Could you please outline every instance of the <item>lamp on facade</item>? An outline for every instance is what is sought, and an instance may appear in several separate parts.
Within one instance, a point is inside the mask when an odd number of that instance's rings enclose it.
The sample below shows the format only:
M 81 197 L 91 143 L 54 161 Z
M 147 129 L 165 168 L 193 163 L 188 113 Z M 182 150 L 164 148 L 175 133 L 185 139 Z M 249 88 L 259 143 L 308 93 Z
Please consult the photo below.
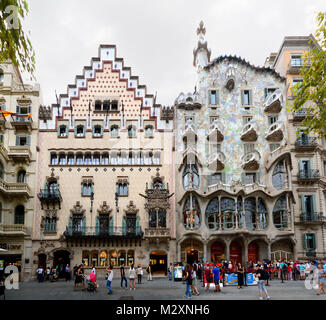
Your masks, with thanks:
M 92 218 L 93 206 L 94 196 L 94 192 L 92 191 L 90 196 L 91 204 L 90 210 L 91 216 L 91 229 L 92 227 Z
M 119 197 L 118 199 L 118 192 L 115 192 L 115 197 L 116 211 L 116 225 L 117 227 L 118 212 L 119 212 L 118 201 Z

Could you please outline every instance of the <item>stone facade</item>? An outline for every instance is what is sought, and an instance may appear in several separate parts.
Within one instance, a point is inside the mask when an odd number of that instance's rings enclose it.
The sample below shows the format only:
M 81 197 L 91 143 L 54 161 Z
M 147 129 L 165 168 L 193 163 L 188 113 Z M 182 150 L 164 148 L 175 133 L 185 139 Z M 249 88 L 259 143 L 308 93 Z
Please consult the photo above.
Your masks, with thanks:
M 9 63 L 0 63 L 0 101 L 1 111 L 10 112 L 14 113 L 0 119 L 0 135 L 1 139 L 0 152 L 0 248 L 8 250 L 0 253 L 0 263 L 5 266 L 10 263 L 18 266 L 21 280 L 29 279 L 32 269 L 32 237 L 33 223 L 34 197 L 38 154 L 37 149 L 38 123 L 39 93 L 39 84 L 32 85 L 24 84 L 18 69 Z M 31 113 L 31 120 L 26 114 Z M 16 114 L 22 115 L 18 118 Z
M 90 66 L 84 67 L 83 76 L 77 76 L 75 85 L 69 85 L 67 94 L 60 95 L 58 105 L 53 105 L 49 116 L 48 108 L 42 109 L 45 119 L 40 121 L 39 143 L 40 153 L 35 208 L 33 241 L 34 271 L 39 264 L 49 265 L 79 264 L 83 261 L 88 267 L 94 262 L 102 273 L 109 263 L 117 267 L 124 263 L 129 266 L 132 262 L 146 267 L 151 259 L 154 270 L 165 273 L 167 264 L 175 260 L 175 234 L 174 201 L 173 197 L 174 185 L 172 166 L 172 147 L 173 121 L 168 118 L 161 119 L 161 106 L 155 103 L 155 97 L 147 93 L 146 87 L 138 83 L 138 77 L 132 76 L 130 68 L 124 67 L 122 58 L 116 58 L 116 47 L 109 45 L 100 45 L 98 57 L 92 59 Z

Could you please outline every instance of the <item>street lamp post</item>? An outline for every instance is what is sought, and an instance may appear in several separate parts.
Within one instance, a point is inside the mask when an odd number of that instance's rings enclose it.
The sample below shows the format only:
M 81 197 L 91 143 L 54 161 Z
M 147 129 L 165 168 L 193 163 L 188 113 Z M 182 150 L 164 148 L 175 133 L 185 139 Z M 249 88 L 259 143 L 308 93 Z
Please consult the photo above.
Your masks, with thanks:
M 90 199 L 91 201 L 91 205 L 90 209 L 91 217 L 91 231 L 92 229 L 92 219 L 93 205 L 94 196 L 94 192 L 92 190 Z
M 118 214 L 119 210 L 118 203 L 118 194 L 116 191 L 115 196 L 116 211 L 116 228 L 118 225 Z

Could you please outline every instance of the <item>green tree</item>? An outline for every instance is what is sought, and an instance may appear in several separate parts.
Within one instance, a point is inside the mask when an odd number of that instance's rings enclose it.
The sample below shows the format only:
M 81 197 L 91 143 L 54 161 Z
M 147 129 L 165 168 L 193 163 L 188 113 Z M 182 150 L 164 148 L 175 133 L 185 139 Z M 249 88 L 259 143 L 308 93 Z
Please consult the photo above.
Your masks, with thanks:
M 27 71 L 31 76 L 35 78 L 34 74 L 35 70 L 35 53 L 30 40 L 22 28 L 22 22 L 28 12 L 28 5 L 26 0 L 1 0 L 0 3 L 0 63 L 6 61 L 10 61 L 21 71 Z
M 309 40 L 309 49 L 304 56 L 304 64 L 300 71 L 303 81 L 295 85 L 292 90 L 295 97 L 293 104 L 290 108 L 291 111 L 298 111 L 304 107 L 306 110 L 306 116 L 302 122 L 302 126 L 306 127 L 305 132 L 308 133 L 310 132 L 316 134 L 320 137 L 326 137 L 326 87 L 325 83 L 326 71 L 326 12 L 319 12 L 316 19 L 318 24 L 314 39 Z

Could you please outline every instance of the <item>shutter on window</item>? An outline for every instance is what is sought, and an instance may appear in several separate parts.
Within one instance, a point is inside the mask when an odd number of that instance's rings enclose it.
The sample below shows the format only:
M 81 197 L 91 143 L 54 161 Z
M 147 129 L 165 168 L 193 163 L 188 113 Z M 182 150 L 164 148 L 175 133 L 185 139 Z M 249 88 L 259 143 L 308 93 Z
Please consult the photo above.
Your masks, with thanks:
M 219 92 L 217 89 L 216 94 L 216 105 L 220 104 L 219 103 Z
M 309 249 L 308 248 L 308 241 L 307 234 L 303 234 L 303 245 L 305 250 Z
M 241 105 L 244 105 L 244 90 L 241 90 Z
M 301 202 L 302 214 L 305 215 L 306 213 L 306 211 L 304 199 L 304 195 L 301 195 Z
M 99 235 L 99 219 L 97 215 L 96 218 L 96 235 Z
M 310 171 L 313 167 L 313 161 L 311 158 L 308 162 L 308 167 L 309 173 Z
M 94 192 L 94 184 L 91 184 L 91 193 Z
M 260 183 L 260 172 L 257 172 L 256 175 L 256 182 L 259 183 Z
M 86 233 L 86 218 L 84 215 L 82 222 L 82 234 L 85 235 Z
M 136 235 L 139 235 L 140 233 L 140 218 L 138 215 L 136 218 Z
M 48 195 L 48 186 L 45 180 L 44 185 L 44 194 L 46 198 Z
M 95 126 L 93 124 L 92 129 L 92 135 L 96 134 L 95 133 Z
M 16 113 L 20 114 L 20 107 L 18 106 L 16 106 Z
M 252 99 L 252 90 L 249 90 L 249 105 L 252 105 L 253 104 Z
M 114 223 L 113 225 L 114 219 L 113 221 L 113 216 L 112 216 L 109 221 L 109 234 L 112 235 L 113 235 L 113 229 Z
M 57 131 L 57 135 L 60 136 L 60 126 L 58 124 Z
M 75 127 L 74 130 L 74 135 L 77 136 L 77 127 Z
M 268 93 L 268 89 L 266 88 L 264 88 L 264 94 L 265 100 L 267 97 Z
M 20 136 L 16 136 L 16 146 L 19 146 L 20 144 Z
M 70 216 L 68 219 L 68 232 L 71 236 L 72 232 L 72 219 Z
M 28 106 L 28 113 L 31 113 L 31 106 Z
M 246 177 L 244 172 L 242 172 L 241 175 L 241 180 L 242 184 L 246 184 L 245 177 Z
M 83 136 L 85 136 L 85 126 L 82 126 L 83 130 Z
M 222 183 L 226 183 L 226 175 L 224 171 L 223 173 L 222 171 L 221 176 Z
M 116 184 L 116 192 L 119 196 L 119 184 Z
M 30 138 L 32 137 L 28 136 L 26 138 L 26 145 L 29 146 L 30 146 Z
M 68 137 L 69 129 L 68 124 L 65 128 L 65 132 Z
M 312 238 L 313 242 L 312 240 L 313 244 L 313 248 L 311 249 L 315 250 L 316 248 L 316 234 L 312 234 Z
M 300 170 L 298 171 L 303 170 L 302 160 L 299 160 L 298 165 L 299 169 Z
M 83 184 L 81 184 L 81 195 L 83 195 Z
M 126 216 L 122 217 L 122 234 L 125 235 L 126 235 L 126 217 L 124 217 Z
M 312 200 L 312 212 L 313 214 L 317 212 L 316 197 L 314 194 L 312 197 L 313 202 Z
M 103 126 L 101 126 L 101 136 L 103 136 L 103 132 L 104 130 Z

